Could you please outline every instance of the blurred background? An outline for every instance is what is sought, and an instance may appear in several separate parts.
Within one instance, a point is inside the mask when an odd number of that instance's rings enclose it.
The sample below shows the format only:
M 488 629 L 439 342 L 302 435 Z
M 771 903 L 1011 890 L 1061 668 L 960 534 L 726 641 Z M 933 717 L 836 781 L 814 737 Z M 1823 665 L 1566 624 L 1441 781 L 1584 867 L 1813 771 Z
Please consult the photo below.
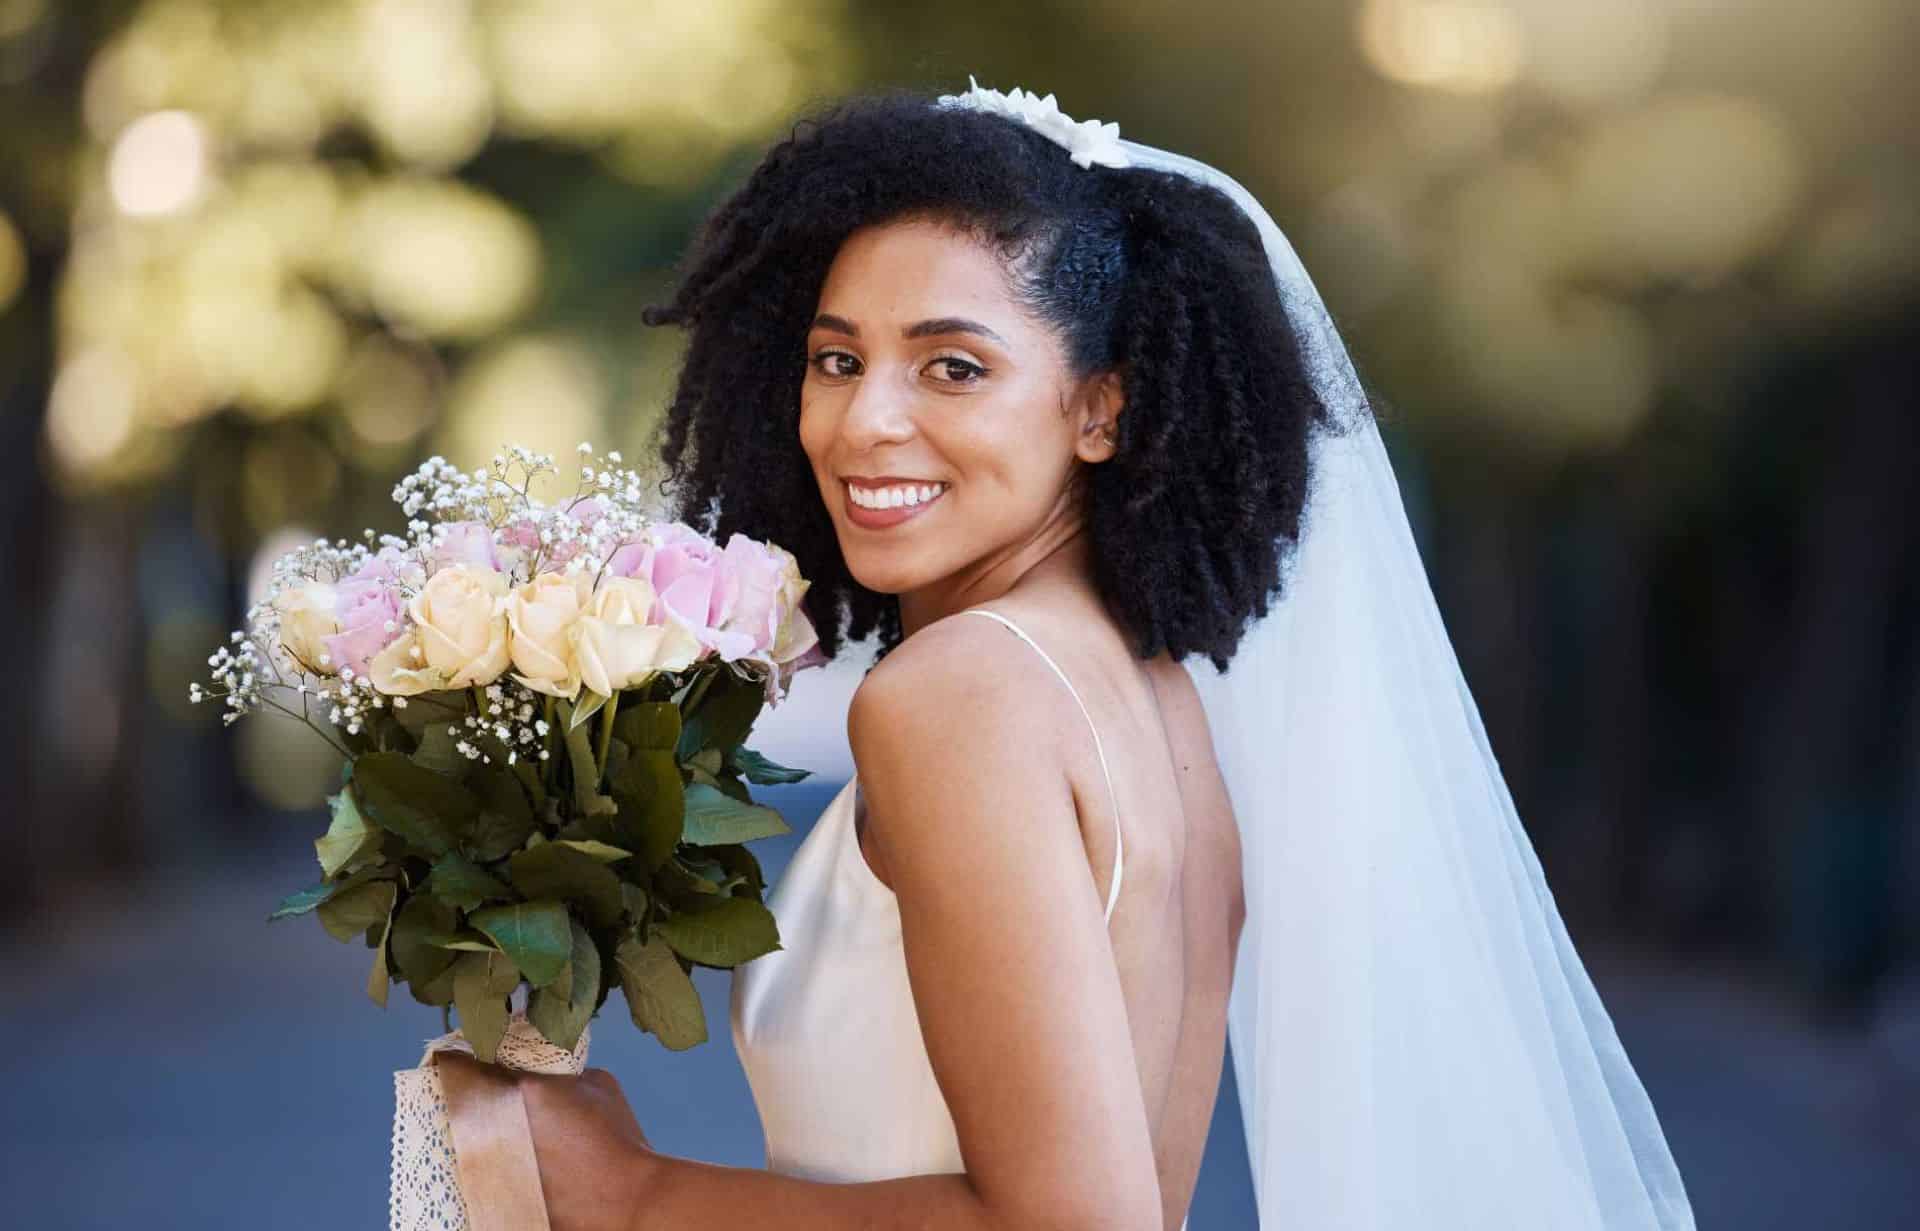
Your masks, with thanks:
M 257 718 L 228 730 L 186 694 L 281 550 L 314 534 L 402 529 L 391 485 L 429 452 L 472 466 L 509 440 L 565 455 L 583 438 L 636 455 L 661 411 L 680 340 L 638 323 L 701 218 L 809 102 L 871 85 L 1032 87 L 1137 139 L 1209 160 L 1253 189 L 1294 240 L 1391 422 L 1388 437 L 1443 614 L 1550 883 L 1652 1095 L 1705 1228 L 1895 1227 L 1920 1195 L 1920 521 L 1919 460 L 1920 8 L 1904 0 L 1185 0 L 987 0 L 955 6 L 776 0 L 0 0 L 0 663 L 22 695 L 0 752 L 0 949 L 16 990 L 0 1009 L 7 1111 L 0 1170 L 23 1226 L 333 1227 L 381 1222 L 392 1070 L 413 1064 L 440 1016 L 400 995 L 383 1014 L 361 999 L 364 956 L 303 920 L 266 928 L 265 913 L 311 875 L 320 798 L 338 767 L 309 732 Z M 701 971 L 712 1042 L 674 1057 L 611 1013 L 594 1042 L 662 1149 L 744 1166 L 763 1162 L 757 1122 L 726 1031 L 726 975 Z M 848 771 L 841 724 L 858 654 L 803 679 L 757 743 L 816 777 L 770 793 L 797 828 L 761 855 L 773 875 Z M 1230 1068 L 1191 1221 L 1195 1231 L 1253 1225 Z

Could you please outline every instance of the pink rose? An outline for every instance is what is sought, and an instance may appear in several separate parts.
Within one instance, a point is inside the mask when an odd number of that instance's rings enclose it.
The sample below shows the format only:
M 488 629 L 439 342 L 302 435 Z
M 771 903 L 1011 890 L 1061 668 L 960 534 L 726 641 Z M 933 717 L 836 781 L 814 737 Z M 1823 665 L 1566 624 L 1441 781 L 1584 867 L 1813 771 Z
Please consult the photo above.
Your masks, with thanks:
M 735 533 L 728 542 L 724 555 L 733 562 L 740 581 L 739 593 L 727 622 L 727 629 L 751 635 L 754 644 L 745 656 L 772 665 L 790 664 L 818 643 L 816 632 L 799 604 L 811 584 L 800 576 L 796 559 L 783 548 Z
M 370 660 L 400 635 L 404 605 L 400 587 L 401 576 L 419 576 L 419 566 L 391 546 L 366 559 L 359 569 L 334 584 L 332 613 L 338 630 L 323 639 L 330 667 L 335 673 L 346 667 L 359 677 L 368 673 Z
M 484 523 L 476 521 L 445 523 L 439 530 L 432 553 L 434 571 L 454 565 L 465 564 L 475 565 L 498 571 L 500 567 L 492 530 Z
M 727 662 L 749 659 L 774 667 L 792 665 L 818 643 L 817 634 L 799 605 L 810 584 L 800 576 L 795 558 L 780 547 L 733 533 L 724 549 L 680 522 L 654 527 L 647 541 L 620 549 L 609 562 L 612 574 L 646 579 L 660 596 L 654 620 L 668 619 L 690 630 L 703 646 Z
M 729 620 L 742 586 L 736 563 L 704 536 L 679 522 L 654 527 L 648 540 L 619 549 L 610 560 L 609 569 L 614 575 L 640 578 L 649 582 L 657 595 L 657 605 L 648 622 L 670 621 L 689 631 L 706 651 L 714 652 L 724 661 L 732 661 L 750 653 L 755 645 L 753 634 L 729 628 Z
M 369 661 L 400 635 L 403 610 L 402 596 L 393 580 L 363 576 L 368 570 L 364 569 L 335 586 L 335 615 L 340 631 L 324 639 L 331 662 L 336 669 L 350 668 L 357 677 L 367 674 Z
M 723 554 L 739 583 L 731 610 L 724 615 L 726 628 L 750 638 L 750 644 L 741 656 L 767 659 L 778 635 L 783 616 L 783 551 L 737 533 L 730 537 Z

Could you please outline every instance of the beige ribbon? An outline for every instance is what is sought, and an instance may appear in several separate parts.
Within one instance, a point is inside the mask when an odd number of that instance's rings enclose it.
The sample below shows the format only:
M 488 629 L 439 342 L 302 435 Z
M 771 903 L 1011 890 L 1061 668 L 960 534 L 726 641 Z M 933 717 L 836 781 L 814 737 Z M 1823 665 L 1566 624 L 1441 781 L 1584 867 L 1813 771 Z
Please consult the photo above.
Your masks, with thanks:
M 515 1071 L 481 1062 L 463 1052 L 444 1050 L 433 1053 L 446 1103 L 461 1192 L 466 1204 L 470 1231 L 551 1231 L 529 1123 Z

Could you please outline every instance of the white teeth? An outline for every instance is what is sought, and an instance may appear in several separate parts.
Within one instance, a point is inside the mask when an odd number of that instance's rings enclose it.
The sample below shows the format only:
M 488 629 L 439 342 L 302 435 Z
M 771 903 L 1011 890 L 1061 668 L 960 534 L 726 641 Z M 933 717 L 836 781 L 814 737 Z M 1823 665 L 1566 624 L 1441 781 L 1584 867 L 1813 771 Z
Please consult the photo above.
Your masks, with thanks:
M 848 490 L 851 501 L 863 507 L 885 509 L 922 504 L 932 500 L 943 492 L 946 485 L 942 483 L 898 486 L 878 490 L 864 489 L 848 483 Z

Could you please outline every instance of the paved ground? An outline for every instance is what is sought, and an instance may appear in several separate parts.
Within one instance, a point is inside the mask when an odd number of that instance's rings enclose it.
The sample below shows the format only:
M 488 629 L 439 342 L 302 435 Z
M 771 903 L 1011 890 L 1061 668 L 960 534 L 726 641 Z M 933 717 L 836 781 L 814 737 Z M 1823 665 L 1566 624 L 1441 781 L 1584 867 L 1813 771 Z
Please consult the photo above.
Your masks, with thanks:
M 423 1040 L 440 1032 L 439 1016 L 398 989 L 384 1014 L 361 997 L 368 951 L 334 943 L 310 920 L 263 924 L 277 894 L 311 881 L 310 833 L 276 834 L 276 858 L 223 867 L 218 883 L 159 872 L 137 896 L 77 906 L 42 931 L 0 937 L 0 955 L 14 991 L 0 1011 L 6 1115 L 0 1134 L 0 1179 L 9 1225 L 27 1228 L 323 1229 L 384 1227 L 391 1070 L 416 1063 Z M 1596 964 L 1596 977 L 1661 1114 L 1705 1229 L 1849 1231 L 1907 1226 L 1920 1203 L 1916 1090 L 1920 1090 L 1920 994 L 1877 1035 L 1824 1038 L 1765 996 L 1702 976 Z M 594 1037 L 593 1062 L 619 1074 L 655 1144 L 674 1153 L 735 1165 L 761 1165 L 760 1138 L 749 1092 L 733 1055 L 726 1021 L 728 974 L 702 971 L 697 980 L 709 1013 L 710 1044 L 676 1057 L 627 1026 L 618 1006 Z M 1193 1231 L 1254 1226 L 1230 1066 L 1191 1218 Z M 772 795 L 800 830 L 761 855 L 772 877 L 835 787 L 803 784 Z

